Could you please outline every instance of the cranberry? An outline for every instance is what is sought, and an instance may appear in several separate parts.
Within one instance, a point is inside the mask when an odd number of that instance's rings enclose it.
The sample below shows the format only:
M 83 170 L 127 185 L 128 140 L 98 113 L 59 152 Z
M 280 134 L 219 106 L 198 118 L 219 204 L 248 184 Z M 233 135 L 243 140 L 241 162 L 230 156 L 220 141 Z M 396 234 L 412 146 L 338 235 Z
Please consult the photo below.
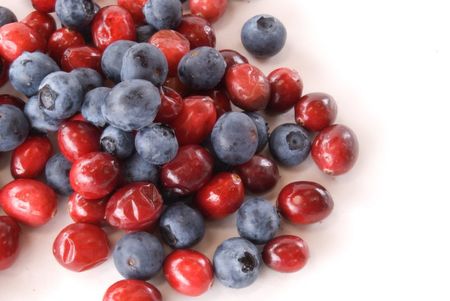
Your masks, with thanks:
M 85 45 L 85 40 L 81 34 L 73 30 L 66 28 L 62 28 L 57 30 L 53 33 L 49 39 L 48 44 L 48 53 L 56 62 L 60 62 L 65 50 L 72 47 L 77 47 Z
M 32 226 L 40 226 L 48 222 L 56 213 L 57 199 L 55 192 L 50 187 L 43 183 L 32 179 L 16 179 L 4 186 L 0 193 L 0 204 L 4 211 L 10 216 L 20 222 Z
M 53 253 L 56 259 L 63 267 L 76 272 L 81 272 L 97 266 L 107 260 L 110 252 L 109 242 L 106 233 L 99 227 L 95 225 L 83 223 L 73 223 L 63 228 L 56 238 L 53 244 Z
M 161 30 L 153 35 L 150 39 L 149 42 L 161 50 L 165 56 L 167 60 L 169 69 L 169 76 L 173 76 L 177 75 L 177 70 L 178 64 L 183 56 L 189 52 L 190 48 L 190 44 L 186 37 L 179 33 L 173 30 Z
M 212 285 L 214 278 L 214 274 L 212 265 L 209 259 L 201 253 L 194 250 L 186 249 L 184 250 L 176 250 L 169 255 L 165 260 L 163 269 L 165 277 L 167 280 L 170 286 L 180 293 L 189 296 L 199 296 L 206 292 Z
M 14 263 L 16 259 L 18 254 L 19 240 L 20 233 L 21 231 L 20 227 L 15 220 L 8 216 L 0 216 L 0 271 L 9 268 Z
M 279 193 L 277 202 L 278 210 L 283 217 L 295 224 L 309 224 L 318 222 L 326 218 L 332 211 L 334 204 L 331 196 L 325 188 L 317 183 L 304 181 L 298 181 L 286 185 Z
M 230 101 L 227 95 L 221 90 L 212 90 L 207 93 L 207 96 L 211 97 L 214 103 L 216 110 L 217 118 L 218 118 L 224 114 L 224 113 L 229 112 L 232 110 Z
M 205 19 L 201 17 L 192 15 L 184 15 L 178 28 L 177 27 L 177 31 L 184 35 L 188 39 L 190 43 L 191 49 L 203 46 L 215 47 L 216 42 L 216 38 L 214 30 L 209 22 Z
M 340 175 L 346 173 L 353 167 L 358 157 L 359 147 L 357 138 L 354 132 L 349 128 L 343 125 L 332 125 L 322 130 L 314 139 L 311 150 L 311 154 L 317 166 L 325 173 L 331 175 Z
M 223 172 L 214 176 L 212 180 L 205 185 L 198 192 L 196 198 L 196 203 L 198 208 L 205 217 L 212 219 L 220 219 L 232 214 L 238 210 L 244 201 L 244 186 L 241 178 L 235 173 Z
M 275 270 L 280 272 L 289 273 L 295 272 L 303 268 L 308 260 L 309 256 L 309 250 L 306 242 L 297 236 L 289 235 L 282 235 L 270 240 L 265 246 L 263 250 L 262 257 L 266 265 Z
M 99 199 L 104 197 L 111 193 L 117 185 L 119 178 L 119 165 L 116 159 L 107 153 L 93 152 L 79 158 L 73 165 L 70 172 L 70 183 L 74 191 L 77 192 L 86 199 Z
M 158 220 L 162 212 L 163 206 L 163 200 L 158 190 L 154 184 L 145 182 L 135 182 L 127 185 L 115 192 L 107 202 L 106 212 L 105 216 L 109 224 L 119 229 L 133 231 L 147 230 Z
M 45 13 L 51 13 L 55 11 L 56 0 L 31 0 L 32 4 L 33 7 L 38 11 Z
M 297 103 L 300 98 L 302 94 L 303 87 L 303 83 L 298 72 L 296 70 L 288 68 L 280 68 L 273 71 L 269 74 L 268 79 L 270 84 L 271 92 L 271 96 L 267 108 L 268 111 L 276 113 L 283 113 L 289 110 Z
M 249 64 L 238 64 L 229 68 L 225 76 L 225 82 L 227 90 L 232 102 L 237 106 L 247 111 L 254 111 L 263 110 L 268 104 L 270 97 L 270 85 L 268 80 L 261 70 L 254 66 Z
M 0 55 L 0 87 L 2 87 L 8 80 L 8 75 L 9 67 L 8 65 Z
M 25 102 L 21 99 L 12 95 L 5 94 L 1 94 L 3 95 L 0 95 L 0 105 L 3 104 L 7 104 L 15 106 L 20 109 L 23 110 L 25 105 Z
M 171 161 L 163 166 L 161 173 L 161 180 L 164 187 L 171 190 L 176 193 L 182 195 L 187 195 L 195 192 L 208 182 L 212 175 L 214 162 L 212 157 L 208 151 L 202 147 L 197 145 L 187 145 L 180 148 L 176 157 Z
M 103 50 L 112 43 L 119 40 L 136 40 L 136 30 L 132 15 L 125 9 L 119 6 L 112 5 L 104 7 L 97 13 L 91 25 L 92 31 L 92 35 L 94 43 L 98 49 Z
M 88 200 L 84 198 L 78 193 L 73 193 L 68 200 L 69 214 L 73 221 L 79 223 L 101 224 L 104 221 L 106 204 L 103 200 Z
M 217 115 L 214 103 L 210 97 L 204 96 L 190 96 L 184 100 L 184 106 L 181 112 L 175 120 L 170 125 L 174 130 L 177 138 L 180 145 L 196 144 L 200 144 L 211 132 L 217 119 Z
M 327 94 L 323 93 L 312 93 L 304 95 L 296 104 L 295 107 L 295 119 L 297 123 L 302 126 L 311 131 L 319 131 L 331 125 L 335 121 L 337 114 L 337 106 L 335 101 L 333 97 Z
M 235 65 L 240 64 L 249 64 L 248 59 L 238 52 L 234 50 L 226 49 L 220 50 L 220 52 L 224 58 L 227 66 L 227 69 Z
M 40 175 L 44 169 L 48 160 L 51 156 L 53 152 L 52 146 L 50 140 L 45 136 L 31 136 L 26 139 L 23 144 L 22 144 L 13 151 L 10 163 L 10 167 L 11 173 L 14 178 L 34 178 Z
M 245 188 L 254 193 L 264 193 L 270 191 L 276 184 L 280 178 L 280 177 L 277 165 L 274 161 L 261 155 L 255 155 L 251 160 L 243 164 L 236 167 L 236 171 L 240 176 L 244 184 Z
M 57 136 L 58 145 L 62 153 L 68 160 L 72 162 L 89 153 L 99 151 L 101 150 L 100 142 L 101 130 L 89 123 L 80 121 L 67 121 L 58 129 Z
M 78 113 L 74 115 L 67 121 L 76 121 L 87 122 L 83 115 L 80 113 Z
M 174 90 L 183 97 L 185 97 L 189 95 L 191 91 L 190 92 L 190 88 L 183 83 L 181 81 L 177 76 L 173 77 L 169 77 L 164 84 L 164 86 L 168 87 Z
M 184 106 L 184 102 L 182 98 L 176 91 L 171 88 L 163 86 L 160 91 L 161 99 L 161 105 L 155 119 L 156 122 L 165 123 L 167 124 L 173 121 L 178 117 L 182 110 Z
M 192 14 L 197 15 L 203 17 L 207 20 L 212 23 L 216 21 L 224 14 L 228 4 L 228 0 L 189 0 L 189 6 Z
M 162 297 L 161 294 L 157 288 L 149 283 L 141 280 L 130 280 L 121 280 L 115 283 L 108 288 L 103 298 L 103 301 L 162 301 Z
M 142 24 L 146 21 L 144 19 L 143 8 L 148 0 L 117 0 L 117 4 L 128 11 L 131 15 L 136 25 Z
M 97 49 L 93 47 L 87 46 L 78 46 L 74 47 L 70 47 L 65 50 L 61 59 L 61 66 L 63 70 L 69 72 L 75 69 L 80 68 L 90 68 L 95 70 L 101 73 L 101 52 Z
M 39 34 L 47 41 L 56 29 L 56 23 L 54 19 L 50 14 L 38 11 L 33 11 L 24 18 L 21 22 L 32 28 L 34 30 Z

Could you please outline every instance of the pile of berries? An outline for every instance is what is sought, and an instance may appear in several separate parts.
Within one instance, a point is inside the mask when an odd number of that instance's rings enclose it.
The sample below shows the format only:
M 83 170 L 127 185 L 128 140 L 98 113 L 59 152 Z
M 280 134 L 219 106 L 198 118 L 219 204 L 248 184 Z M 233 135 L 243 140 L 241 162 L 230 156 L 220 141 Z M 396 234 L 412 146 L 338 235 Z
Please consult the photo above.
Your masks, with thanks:
M 17 256 L 21 223 L 35 228 L 46 223 L 56 214 L 57 194 L 68 196 L 69 213 L 74 222 L 63 229 L 54 241 L 53 252 L 56 259 L 63 267 L 80 273 L 104 262 L 112 251 L 104 226 L 126 231 L 114 247 L 112 254 L 117 271 L 126 279 L 113 284 L 104 295 L 104 301 L 137 300 L 162 300 L 159 290 L 147 282 L 162 269 L 168 282 L 176 291 L 189 296 L 200 296 L 211 287 L 214 277 L 227 287 L 245 288 L 255 281 L 264 264 L 279 272 L 296 272 L 306 264 L 309 254 L 307 243 L 297 236 L 287 235 L 277 236 L 282 217 L 291 223 L 304 225 L 320 222 L 332 212 L 334 202 L 328 191 L 317 183 L 302 181 L 290 183 L 280 191 L 276 205 L 258 196 L 271 190 L 280 178 L 277 164 L 290 167 L 301 164 L 310 154 L 318 167 L 328 175 L 340 175 L 350 170 L 357 159 L 358 143 L 354 133 L 347 126 L 334 124 L 337 112 L 335 100 L 325 93 L 302 94 L 303 84 L 298 72 L 288 68 L 278 68 L 267 76 L 235 50 L 216 50 L 214 29 L 211 24 L 224 15 L 228 0 L 189 0 L 190 14 L 183 15 L 183 4 L 178 0 L 118 0 L 118 4 L 101 8 L 91 0 L 31 0 L 35 10 L 19 22 L 10 10 L 0 6 L 0 86 L 9 79 L 15 89 L 28 98 L 27 102 L 10 95 L 0 95 L 0 152 L 12 151 L 10 170 L 15 179 L 0 190 L 0 205 L 7 216 L 0 216 L 0 270 L 10 267 Z M 247 51 L 257 57 L 272 57 L 283 48 L 287 35 L 283 24 L 272 15 L 258 15 L 245 22 L 240 37 Z M 204 237 L 206 220 L 222 219 L 236 212 L 239 237 L 228 239 L 218 246 L 212 261 L 192 247 Z M 295 122 L 283 124 L 270 131 L 261 111 L 271 114 L 280 114 L 295 109 Z M 59 152 L 55 150 L 49 138 L 55 132 Z M 55 11 L 63 26 L 59 30 L 51 13 Z M 175 250 L 165 255 L 162 242 Z M 260 154 L 268 146 L 271 157 Z

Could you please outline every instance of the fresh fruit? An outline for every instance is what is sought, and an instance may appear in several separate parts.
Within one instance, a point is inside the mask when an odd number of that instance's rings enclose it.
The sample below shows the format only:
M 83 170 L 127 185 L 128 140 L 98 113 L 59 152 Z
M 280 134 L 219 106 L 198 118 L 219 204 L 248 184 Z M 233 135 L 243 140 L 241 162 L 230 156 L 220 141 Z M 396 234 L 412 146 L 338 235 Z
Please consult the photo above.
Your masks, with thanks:
M 98 127 L 104 127 L 107 122 L 104 117 L 102 113 L 102 107 L 105 102 L 107 97 L 111 91 L 111 88 L 105 87 L 99 87 L 94 89 L 93 89 L 86 93 L 84 99 L 81 109 L 81 113 L 84 118 L 89 122 Z
M 192 15 L 185 15 L 181 18 L 181 22 L 176 30 L 183 35 L 188 39 L 190 43 L 191 49 L 193 49 L 204 46 L 211 47 L 216 47 L 216 39 L 215 32 L 213 28 L 209 22 L 205 19 L 201 17 Z
M 287 166 L 293 166 L 298 165 L 304 161 L 309 155 L 311 147 L 311 141 L 308 132 L 304 129 L 296 124 L 290 123 L 283 124 L 274 129 L 270 136 L 269 145 L 270 151 L 274 158 L 281 164 Z
M 104 200 L 88 200 L 83 197 L 78 193 L 74 193 L 69 197 L 68 202 L 69 214 L 73 221 L 77 223 L 85 223 L 101 225 L 104 220 L 106 204 Z
M 89 26 L 94 17 L 96 13 L 96 9 L 95 4 L 92 0 L 57 0 L 55 7 L 56 14 L 64 27 L 79 30 L 83 30 Z
M 296 70 L 288 68 L 278 68 L 270 73 L 268 76 L 269 81 L 271 90 L 271 96 L 267 108 L 268 111 L 275 113 L 283 113 L 289 111 L 299 100 L 302 94 L 303 88 L 303 83 L 299 74 Z
M 143 12 L 147 23 L 151 25 L 158 30 L 167 29 L 173 29 L 177 28 L 181 21 L 182 13 L 182 6 L 180 0 L 154 0 L 150 1 L 147 1 L 143 9 Z
M 243 164 L 236 166 L 235 169 L 241 178 L 244 184 L 245 188 L 254 193 L 264 193 L 270 191 L 277 183 L 280 178 L 279 171 L 277 165 L 274 161 L 267 157 L 260 155 L 256 155 L 247 162 Z
M 57 134 L 57 140 L 60 151 L 69 161 L 73 162 L 90 153 L 100 151 L 100 139 L 101 131 L 96 127 L 90 123 L 79 121 L 68 121 L 63 124 L 60 127 Z
M 95 70 L 100 71 L 101 57 L 101 52 L 99 49 L 89 46 L 74 46 L 66 49 L 63 54 L 61 60 L 61 66 L 64 71 L 69 72 L 75 69 L 80 68 L 90 68 Z
M 60 62 L 62 57 L 64 53 L 68 48 L 84 46 L 85 42 L 84 38 L 79 32 L 72 30 L 68 28 L 60 28 L 52 33 L 48 41 L 48 53 L 56 62 Z
M 25 24 L 31 28 L 37 33 L 42 36 L 42 37 L 46 42 L 56 29 L 56 23 L 54 18 L 50 14 L 38 11 L 33 11 L 24 18 L 20 22 Z
M 155 165 L 162 165 L 171 161 L 177 154 L 179 146 L 178 147 L 178 142 L 175 136 L 175 132 L 168 126 L 161 124 L 154 123 L 138 131 L 135 141 L 136 152 L 146 161 Z
M 189 7 L 192 14 L 200 16 L 212 23 L 216 21 L 224 14 L 228 4 L 228 0 L 189 0 Z
M 65 195 L 70 195 L 73 191 L 70 185 L 69 175 L 72 165 L 72 163 L 65 158 L 62 154 L 54 154 L 47 162 L 45 168 L 45 176 L 47 184 L 60 194 Z
M 156 287 L 147 282 L 139 280 L 120 280 L 109 287 L 105 293 L 102 301 L 162 301 L 162 297 L 161 294 Z
M 4 152 L 13 150 L 23 143 L 26 139 L 28 135 L 29 131 L 29 125 L 27 119 L 24 114 L 20 109 L 15 106 L 6 104 L 2 104 L 0 107 L 0 152 Z
M 335 121 L 337 114 L 337 106 L 335 101 L 333 97 L 327 94 L 323 93 L 311 93 L 305 95 L 299 100 L 295 106 L 295 117 L 296 123 L 302 126 L 310 131 L 320 131 L 329 126 Z
M 19 247 L 19 239 L 21 231 L 20 227 L 14 219 L 8 216 L 0 216 L 0 271 L 7 269 L 12 266 L 16 259 L 18 255 Z
M 296 272 L 303 268 L 307 262 L 309 257 L 309 250 L 306 242 L 297 236 L 291 235 L 283 235 L 274 238 L 265 245 L 262 254 L 262 259 L 267 266 L 279 272 L 288 273 Z
M 136 45 L 136 42 L 132 41 L 120 40 L 111 43 L 104 51 L 101 60 L 101 65 L 103 72 L 107 78 L 115 82 L 121 82 L 121 73 L 123 62 L 123 58 L 125 54 L 132 46 Z

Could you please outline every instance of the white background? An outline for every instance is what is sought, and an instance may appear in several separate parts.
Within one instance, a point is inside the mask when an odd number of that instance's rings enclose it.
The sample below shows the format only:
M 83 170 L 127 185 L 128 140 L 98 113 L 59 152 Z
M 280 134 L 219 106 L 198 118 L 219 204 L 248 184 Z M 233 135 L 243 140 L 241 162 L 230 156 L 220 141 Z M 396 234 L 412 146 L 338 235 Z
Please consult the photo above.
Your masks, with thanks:
M 449 139 L 450 22 L 448 1 L 381 0 L 375 1 L 347 0 L 255 0 L 251 1 L 232 1 L 225 16 L 216 24 L 218 48 L 234 48 L 244 53 L 239 37 L 240 29 L 245 20 L 258 13 L 270 13 L 282 20 L 289 31 L 287 45 L 279 55 L 265 61 L 250 60 L 268 73 L 277 67 L 286 66 L 298 69 L 303 77 L 306 92 L 323 91 L 332 94 L 338 102 L 339 110 L 338 122 L 350 126 L 357 133 L 360 143 L 360 158 L 354 169 L 346 175 L 335 178 L 322 175 L 309 160 L 297 168 L 283 171 L 280 183 L 267 197 L 274 201 L 281 186 L 296 180 L 314 180 L 329 188 L 335 200 L 335 209 L 332 215 L 321 224 L 305 227 L 282 224 L 282 232 L 300 235 L 308 242 L 311 250 L 311 259 L 303 270 L 295 274 L 279 274 L 265 268 L 256 283 L 247 289 L 235 290 L 226 288 L 217 282 L 209 292 L 196 300 L 309 300 L 449 300 L 448 279 L 450 269 L 449 216 L 450 212 L 449 181 L 450 156 Z M 12 268 L 0 273 L 0 301 L 100 300 L 107 287 L 121 278 L 115 270 L 111 259 L 100 267 L 78 274 L 65 270 L 56 263 L 51 252 L 52 241 L 61 228 L 70 222 L 64 199 L 57 215 L 49 224 L 37 229 L 24 228 L 19 259 Z M 222 222 L 209 223 L 204 241 L 195 247 L 211 257 L 216 246 L 223 240 L 237 234 L 232 217 Z M 12 8 L 21 19 L 32 9 L 27 0 L 0 0 L 0 4 Z M 151 281 L 163 292 L 165 300 L 190 300 L 172 291 L 160 275 Z M 0 164 L 2 169 L 0 185 L 9 182 L 8 154 L 3 154 Z M 291 113 L 272 120 L 272 125 L 294 120 Z M 117 233 L 111 236 L 116 240 L 121 234 Z M 113 2 L 99 1 L 101 5 Z M 10 91 L 2 87 L 1 92 Z

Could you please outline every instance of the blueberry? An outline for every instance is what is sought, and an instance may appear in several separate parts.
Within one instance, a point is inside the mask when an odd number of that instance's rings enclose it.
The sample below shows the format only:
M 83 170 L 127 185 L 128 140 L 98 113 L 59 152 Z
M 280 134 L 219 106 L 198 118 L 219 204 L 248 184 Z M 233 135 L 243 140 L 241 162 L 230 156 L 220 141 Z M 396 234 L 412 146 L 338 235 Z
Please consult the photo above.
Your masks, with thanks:
M 203 237 L 205 233 L 205 226 L 203 217 L 198 211 L 182 203 L 176 203 L 165 210 L 160 219 L 160 229 L 162 238 L 170 247 L 175 249 L 191 247 L 199 242 Z
M 258 276 L 261 269 L 261 258 L 258 250 L 254 244 L 247 240 L 242 238 L 230 238 L 222 243 L 215 252 L 213 259 L 213 263 L 216 277 L 225 286 L 232 288 L 243 288 L 252 284 Z
M 126 132 L 122 130 L 116 128 L 112 126 L 107 126 L 109 127 L 105 128 L 101 136 L 100 141 L 103 150 L 108 153 L 120 159 L 128 158 L 133 153 L 134 149 L 134 135 L 130 132 Z
M 66 27 L 81 30 L 88 28 L 96 13 L 96 8 L 92 0 L 56 0 L 55 11 L 62 24 Z
M 47 133 L 48 132 L 56 132 L 61 124 L 62 120 L 52 118 L 46 115 L 40 107 L 39 100 L 37 96 L 32 96 L 28 101 L 25 106 L 24 111 L 25 114 L 28 119 L 30 124 L 32 128 L 41 132 Z
M 121 167 L 121 172 L 123 177 L 125 181 L 129 183 L 134 182 L 151 182 L 157 185 L 159 178 L 159 171 L 158 167 L 145 161 L 138 153 L 134 153 L 131 157 L 127 158 L 123 163 Z
M 148 42 L 149 40 L 158 30 L 151 25 L 147 24 L 146 25 L 138 26 L 136 29 L 137 37 L 137 41 L 140 43 Z
M 155 118 L 161 104 L 160 94 L 157 88 L 150 82 L 143 80 L 136 79 L 122 82 L 115 86 L 108 95 L 102 107 L 102 112 L 107 122 L 116 127 L 125 131 L 138 130 L 146 126 L 150 125 Z
M 142 79 L 147 80 L 158 86 L 162 85 L 166 80 L 168 73 L 168 65 L 167 60 L 162 52 L 156 47 L 148 43 L 140 43 L 129 48 L 123 57 L 121 75 L 121 80 Z
M 25 141 L 28 135 L 29 131 L 29 125 L 26 117 L 22 111 L 14 106 L 5 104 L 0 106 L 0 152 L 10 151 L 16 148 Z
M 258 135 L 258 147 L 256 152 L 260 152 L 264 149 L 268 142 L 268 136 L 269 138 L 268 129 L 268 124 L 262 115 L 259 114 L 255 112 L 243 112 L 246 114 L 252 119 L 256 126 Z
M 136 45 L 136 42 L 123 40 L 118 41 L 114 42 L 107 47 L 104 51 L 101 60 L 101 65 L 103 72 L 107 78 L 115 82 L 120 82 L 121 78 L 120 74 L 122 67 L 123 56 L 132 46 Z
M 181 81 L 186 85 L 195 90 L 208 90 L 212 89 L 218 85 L 222 79 L 224 75 L 226 67 L 226 63 L 222 55 L 216 49 L 204 46 L 206 47 L 200 47 L 190 51 L 180 60 L 178 67 L 178 75 Z
M 268 15 L 257 15 L 247 21 L 244 25 L 241 32 L 241 40 L 245 48 L 251 53 L 256 56 L 263 57 L 269 57 L 274 55 L 281 51 L 285 44 L 287 34 L 284 25 L 275 17 Z
M 233 166 L 232 166 L 221 161 L 218 157 L 212 145 L 211 139 L 211 135 L 210 135 L 203 141 L 202 146 L 204 147 L 208 150 L 213 157 L 214 161 L 214 173 L 225 172 L 229 172 L 233 170 Z
M 111 88 L 104 87 L 100 87 L 92 90 L 87 93 L 86 94 L 81 108 L 81 112 L 84 118 L 91 123 L 99 127 L 104 127 L 107 123 L 102 113 L 101 109 L 107 97 L 111 90 Z
M 161 165 L 171 161 L 177 154 L 179 146 L 173 129 L 165 125 L 159 124 L 153 124 L 140 130 L 136 135 L 135 144 L 136 150 L 144 160 L 152 164 Z
M 70 195 L 73 191 L 70 184 L 69 177 L 70 170 L 73 164 L 67 160 L 62 154 L 55 154 L 47 161 L 45 169 L 45 175 L 47 184 L 54 189 L 61 195 Z
M 125 278 L 129 279 L 148 280 L 157 274 L 160 270 L 162 266 L 164 258 L 164 250 L 160 241 L 154 236 L 146 232 L 136 232 L 124 235 L 117 243 L 113 252 L 113 257 L 115 266 L 119 273 Z
M 86 93 L 95 88 L 101 87 L 103 84 L 103 79 L 101 75 L 95 70 L 90 68 L 79 68 L 72 70 L 70 73 L 76 76 L 82 87 L 85 94 Z
M 182 6 L 180 0 L 151 0 L 146 3 L 143 10 L 147 23 L 151 25 L 158 30 L 165 29 L 176 29 L 181 22 L 182 14 Z
M 211 136 L 211 142 L 215 153 L 220 160 L 225 163 L 231 165 L 237 165 L 242 164 L 250 160 L 254 155 L 258 146 L 258 138 L 257 129 L 253 120 L 244 113 L 236 112 L 227 112 L 218 119 L 213 129 Z
M 17 18 L 13 12 L 9 9 L 5 7 L 1 6 L 0 7 L 0 27 L 6 24 L 13 23 L 18 21 Z
M 270 151 L 274 158 L 280 163 L 286 166 L 294 166 L 299 164 L 307 158 L 310 152 L 311 142 L 308 132 L 299 125 L 291 123 L 283 124 L 277 127 L 270 135 L 269 145 Z
M 47 75 L 40 84 L 38 96 L 40 104 L 40 106 L 45 114 L 54 119 L 65 119 L 70 117 L 80 110 L 83 101 L 84 95 L 82 86 L 76 77 L 72 74 L 59 71 Z

